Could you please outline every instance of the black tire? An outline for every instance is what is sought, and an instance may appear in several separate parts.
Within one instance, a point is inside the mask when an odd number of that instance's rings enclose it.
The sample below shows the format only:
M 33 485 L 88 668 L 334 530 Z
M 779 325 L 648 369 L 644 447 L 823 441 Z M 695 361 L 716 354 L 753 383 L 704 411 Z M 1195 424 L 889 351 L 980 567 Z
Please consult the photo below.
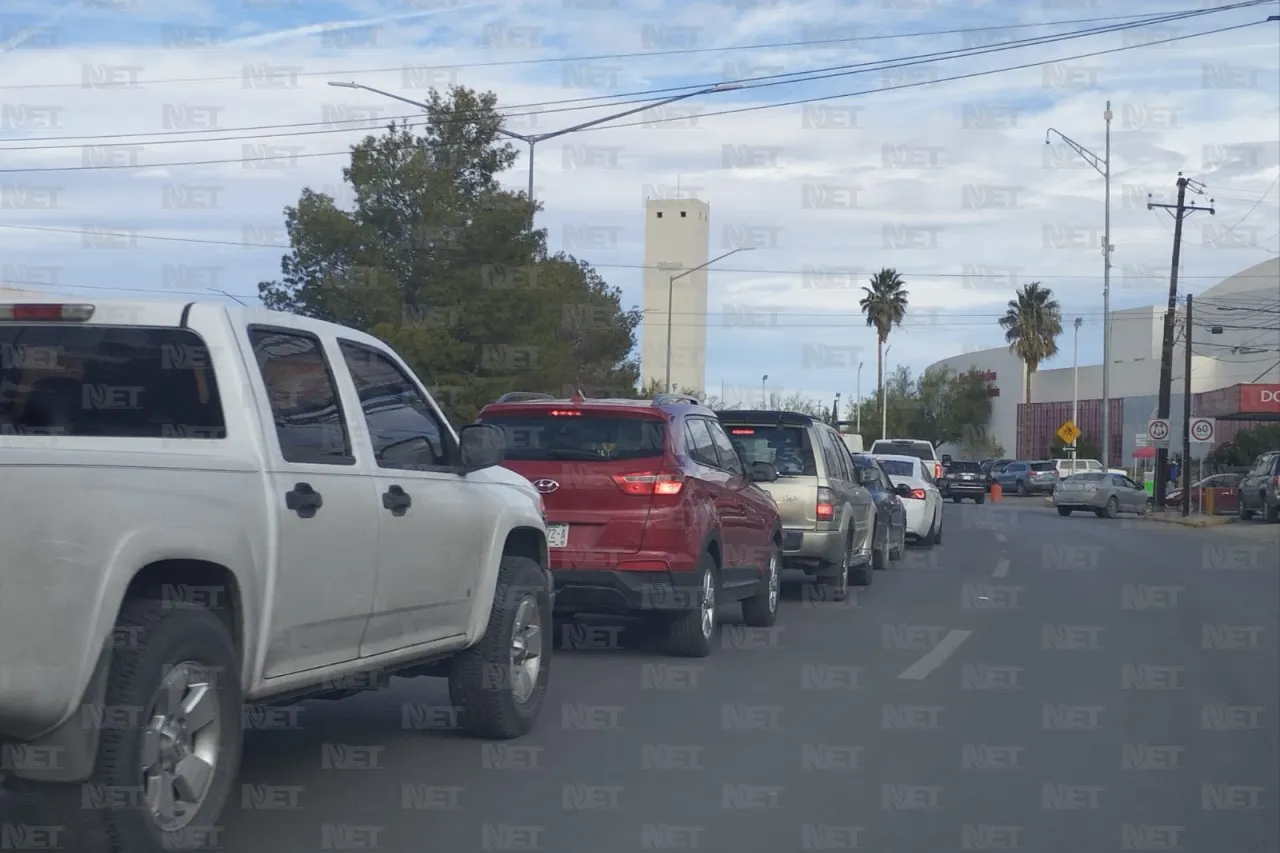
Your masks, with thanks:
M 1019 497 L 1025 497 L 1029 496 L 1030 492 L 1025 482 L 1023 481 L 1018 481 L 1016 487 L 1016 492 Z
M 986 495 L 985 493 L 975 497 L 975 502 L 980 505 L 985 504 L 986 499 Z
M 1069 517 L 1073 512 L 1072 508 L 1068 507 L 1059 506 L 1057 509 L 1059 515 L 1063 517 Z
M 695 609 L 676 614 L 667 625 L 667 643 L 670 653 L 678 657 L 704 658 L 710 655 L 721 629 L 721 624 L 716 611 L 712 610 L 712 628 L 709 636 L 703 629 L 702 623 L 703 585 L 707 574 L 710 573 L 712 588 L 718 601 L 719 583 L 718 568 L 714 556 L 708 552 L 704 552 L 698 564 L 699 588 Z
M 742 612 L 744 623 L 751 627 L 772 627 L 777 620 L 780 598 L 780 575 L 783 559 L 783 550 L 780 543 L 775 542 L 773 551 L 770 558 L 772 562 L 766 569 L 766 575 L 762 582 L 761 592 L 742 601 Z
M 906 549 L 906 542 L 905 523 L 904 525 L 896 547 L 890 549 L 890 560 L 894 562 L 900 561 L 904 558 Z
M 934 532 L 933 542 L 936 546 L 942 544 L 943 522 L 943 514 L 939 513 L 938 523 L 937 528 Z
M 1102 512 L 1102 517 L 1110 519 L 1116 518 L 1118 514 L 1118 501 L 1114 496 L 1109 498 Z
M 1280 522 L 1280 506 L 1273 505 L 1268 502 L 1267 497 L 1263 494 L 1262 501 L 1264 522 L 1268 524 L 1274 524 Z
M 873 532 L 873 539 L 872 566 L 873 570 L 886 570 L 891 559 L 890 554 L 892 547 L 890 541 L 890 532 L 886 529 L 883 534 L 883 547 L 879 548 L 874 547 L 875 538 L 876 533 L 882 529 L 878 524 Z
M 1245 507 L 1244 496 L 1242 492 L 1238 492 L 1237 496 L 1238 502 L 1238 519 L 1241 521 L 1248 521 L 1253 518 L 1254 512 Z
M 88 809 L 82 802 L 90 790 L 137 792 L 143 776 L 142 749 L 145 725 L 150 722 L 146 709 L 138 715 L 138 725 L 102 729 L 92 774 L 84 783 L 35 783 L 20 779 L 7 782 L 16 795 L 15 813 L 21 822 L 66 828 L 60 835 L 64 848 L 82 853 L 159 853 L 176 850 L 210 850 L 222 847 L 220 818 L 238 772 L 242 745 L 240 657 L 228 628 L 214 611 L 200 607 L 172 608 L 157 601 L 136 600 L 123 604 L 116 627 L 132 641 L 113 648 L 104 707 L 149 709 L 153 697 L 175 664 L 196 662 L 214 675 L 213 687 L 220 726 L 218 756 L 204 801 L 184 828 L 166 832 L 155 824 L 140 797 L 130 796 L 118 805 Z
M 821 595 L 824 600 L 835 602 L 842 602 L 847 600 L 848 588 L 851 584 L 852 538 L 851 534 L 842 553 L 841 563 L 836 565 L 835 573 L 822 572 L 815 579 L 815 586 L 821 590 Z
M 963 497 L 959 496 L 953 496 L 952 499 L 954 503 L 960 503 L 963 501 Z
M 925 536 L 918 537 L 917 545 L 924 549 L 931 549 L 935 543 L 935 531 L 933 527 L 933 523 L 931 520 L 931 525 L 929 530 Z
M 483 636 L 476 644 L 454 656 L 450 663 L 448 683 L 451 700 L 461 711 L 462 724 L 473 735 L 487 739 L 508 740 L 522 736 L 532 729 L 545 700 L 553 647 L 552 608 L 545 572 L 537 562 L 525 557 L 504 556 L 501 562 L 488 624 Z M 540 622 L 538 636 L 540 661 L 532 690 L 523 702 L 517 700 L 511 666 L 517 616 L 523 603 L 532 599 Z

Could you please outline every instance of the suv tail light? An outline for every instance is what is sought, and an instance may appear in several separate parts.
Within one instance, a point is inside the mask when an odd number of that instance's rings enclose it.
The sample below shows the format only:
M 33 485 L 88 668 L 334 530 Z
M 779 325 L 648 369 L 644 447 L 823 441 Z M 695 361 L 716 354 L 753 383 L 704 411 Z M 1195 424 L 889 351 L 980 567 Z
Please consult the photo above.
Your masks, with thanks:
M 816 517 L 818 521 L 831 521 L 834 517 L 834 499 L 833 492 L 828 487 L 819 487 L 817 491 Z
M 624 493 L 636 496 L 672 496 L 680 494 L 686 478 L 682 470 L 676 468 L 653 472 L 638 472 L 613 475 L 614 481 Z

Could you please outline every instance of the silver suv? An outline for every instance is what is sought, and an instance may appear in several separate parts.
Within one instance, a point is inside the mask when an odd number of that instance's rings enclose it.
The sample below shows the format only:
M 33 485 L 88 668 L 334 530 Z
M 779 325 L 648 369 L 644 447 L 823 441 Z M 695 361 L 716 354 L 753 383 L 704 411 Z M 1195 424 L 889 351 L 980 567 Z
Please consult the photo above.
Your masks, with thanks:
M 778 481 L 757 484 L 772 495 L 779 508 L 783 527 L 784 567 L 802 570 L 830 589 L 835 600 L 846 598 L 848 585 L 869 586 L 873 575 L 873 550 L 876 542 L 888 542 L 883 532 L 876 530 L 876 510 L 872 494 L 861 485 L 850 455 L 838 431 L 808 415 L 791 412 L 742 410 L 718 412 L 718 417 L 746 462 L 770 462 L 778 469 Z

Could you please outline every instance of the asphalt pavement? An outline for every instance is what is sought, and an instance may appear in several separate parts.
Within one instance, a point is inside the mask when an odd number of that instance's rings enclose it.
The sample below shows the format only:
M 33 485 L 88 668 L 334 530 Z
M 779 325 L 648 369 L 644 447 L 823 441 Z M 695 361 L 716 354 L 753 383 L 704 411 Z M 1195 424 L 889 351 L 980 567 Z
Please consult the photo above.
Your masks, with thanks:
M 776 629 L 745 629 L 735 608 L 726 608 L 722 647 L 705 661 L 671 659 L 608 623 L 561 626 L 547 706 L 536 732 L 518 742 L 492 745 L 451 732 L 447 692 L 437 679 L 396 680 L 390 689 L 334 702 L 309 702 L 254 717 L 238 792 L 222 842 L 235 853 L 292 853 L 359 848 L 401 853 L 527 849 L 574 853 L 683 849 L 756 853 L 849 848 L 895 853 L 1001 849 L 1040 853 L 1167 849 L 1213 853 L 1273 853 L 1280 848 L 1277 632 L 1280 628 L 1280 526 L 1189 530 L 1133 519 L 1061 518 L 1043 503 L 946 504 L 943 544 L 930 551 L 915 550 L 844 604 L 815 601 L 805 586 L 787 586 Z

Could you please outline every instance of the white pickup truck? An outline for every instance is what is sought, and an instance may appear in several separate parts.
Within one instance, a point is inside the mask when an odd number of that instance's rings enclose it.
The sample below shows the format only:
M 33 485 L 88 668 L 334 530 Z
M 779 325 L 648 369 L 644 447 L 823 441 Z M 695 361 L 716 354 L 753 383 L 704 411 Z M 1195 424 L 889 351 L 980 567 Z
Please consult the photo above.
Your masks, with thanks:
M 529 731 L 544 701 L 550 664 L 552 591 L 541 497 L 527 480 L 501 467 L 504 436 L 497 427 L 472 424 L 456 435 L 418 379 L 385 343 L 351 329 L 278 312 L 213 302 L 102 302 L 0 297 L 0 774 L 20 817 L 0 822 L 77 853 L 147 853 L 218 846 L 220 815 L 240 764 L 243 704 L 339 697 L 385 685 L 390 676 L 445 676 L 462 724 L 480 736 L 508 740 Z

